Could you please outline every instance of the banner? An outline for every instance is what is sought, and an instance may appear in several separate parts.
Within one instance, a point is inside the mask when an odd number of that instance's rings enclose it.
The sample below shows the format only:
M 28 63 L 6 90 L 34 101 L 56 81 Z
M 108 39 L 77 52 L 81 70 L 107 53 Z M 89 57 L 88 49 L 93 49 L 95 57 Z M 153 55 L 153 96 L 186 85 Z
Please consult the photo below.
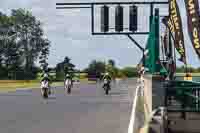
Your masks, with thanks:
M 166 28 L 164 33 L 161 38 L 163 46 L 162 51 L 164 54 L 165 55 L 167 56 L 168 55 L 168 51 L 169 47 L 168 49 L 169 39 L 169 33 L 168 35 L 169 31 L 168 28 Z
M 199 4 L 198 0 L 185 0 L 185 4 L 187 15 L 188 31 L 192 44 L 199 58 L 200 58 L 200 29 L 199 25 L 200 27 L 199 16 Z
M 182 57 L 179 60 L 186 64 L 185 48 L 184 41 L 184 37 L 182 27 L 182 22 L 179 9 L 177 4 L 176 0 L 169 0 L 169 17 L 165 17 L 163 20 L 164 24 L 170 29 L 170 31 L 174 37 L 174 45 L 176 49 L 180 55 Z

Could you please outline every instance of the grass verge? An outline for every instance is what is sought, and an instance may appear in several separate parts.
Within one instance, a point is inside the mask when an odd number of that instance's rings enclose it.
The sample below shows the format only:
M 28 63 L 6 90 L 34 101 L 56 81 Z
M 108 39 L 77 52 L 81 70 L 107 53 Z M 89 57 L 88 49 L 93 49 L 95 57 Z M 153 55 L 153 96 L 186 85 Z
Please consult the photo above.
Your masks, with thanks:
M 20 90 L 27 89 L 39 88 L 40 86 L 40 81 L 35 80 L 29 81 L 8 81 L 10 80 L 2 81 L 0 79 L 0 93 L 5 92 L 12 92 L 17 90 L 20 89 Z M 53 87 L 58 86 L 63 86 L 64 82 L 63 84 L 63 81 L 56 81 L 58 82 L 54 82 L 50 85 Z M 89 81 L 86 79 L 81 79 L 80 82 L 83 83 L 97 83 L 94 81 Z
M 1 94 L 3 92 L 8 92 L 15 91 L 19 89 L 21 90 L 26 89 L 38 88 L 40 87 L 40 83 L 38 82 L 27 82 L 21 83 L 15 82 L 17 83 L 0 83 L 0 90 Z M 50 86 L 62 86 L 63 84 L 63 82 L 55 82 Z

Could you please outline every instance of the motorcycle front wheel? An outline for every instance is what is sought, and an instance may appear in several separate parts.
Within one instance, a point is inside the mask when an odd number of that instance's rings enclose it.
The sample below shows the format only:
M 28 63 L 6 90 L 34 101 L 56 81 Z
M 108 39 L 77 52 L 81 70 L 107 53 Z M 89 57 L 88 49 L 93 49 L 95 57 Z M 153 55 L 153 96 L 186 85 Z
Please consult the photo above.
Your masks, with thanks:
M 108 95 L 109 93 L 109 88 L 107 87 L 105 87 L 105 94 Z
M 71 92 L 71 87 L 69 86 L 67 90 L 68 94 L 72 93 Z
M 43 89 L 43 98 L 46 99 L 48 98 L 48 89 L 44 88 L 46 89 Z

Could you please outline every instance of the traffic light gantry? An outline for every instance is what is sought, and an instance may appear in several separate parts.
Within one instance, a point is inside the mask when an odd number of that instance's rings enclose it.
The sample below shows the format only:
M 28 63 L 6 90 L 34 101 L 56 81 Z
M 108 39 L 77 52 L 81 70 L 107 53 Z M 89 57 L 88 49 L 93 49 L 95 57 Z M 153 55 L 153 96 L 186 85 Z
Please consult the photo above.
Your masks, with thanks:
M 148 35 L 149 33 L 149 31 L 139 31 L 138 28 L 138 6 L 142 5 L 146 5 L 150 7 L 150 15 L 154 15 L 153 14 L 154 5 L 167 5 L 168 3 L 168 1 L 164 2 L 165 1 L 159 2 L 161 1 L 152 1 L 148 2 L 142 1 L 135 1 L 133 2 L 93 2 L 85 3 L 87 2 L 81 3 L 56 3 L 57 6 L 56 9 L 80 9 L 82 8 L 87 9 L 91 9 L 91 31 L 92 35 Z M 95 8 L 99 8 L 100 6 L 100 30 L 96 31 L 95 28 Z M 129 6 L 129 26 L 127 27 L 125 27 L 124 22 L 125 20 L 124 15 L 126 15 L 124 10 L 124 6 L 127 5 Z M 114 7 L 113 6 L 115 7 L 115 25 L 111 25 L 110 20 L 109 14 L 111 14 L 110 7 Z M 114 31 L 112 30 L 115 29 Z M 128 28 L 128 32 L 127 30 Z
M 57 6 L 56 9 L 78 9 L 83 8 L 92 10 L 91 11 L 91 31 L 92 35 L 126 35 L 143 53 L 143 57 L 144 55 L 144 48 L 130 35 L 149 35 L 150 31 L 150 27 L 149 26 L 149 31 L 139 31 L 138 28 L 138 6 L 142 5 L 146 5 L 150 7 L 150 15 L 149 20 L 151 26 L 151 20 L 152 16 L 154 16 L 154 11 L 155 5 L 168 5 L 169 3 L 168 1 L 164 2 L 156 1 L 147 2 L 143 1 L 136 1 L 134 2 L 101 2 L 81 3 L 56 3 Z M 100 8 L 100 31 L 95 31 L 95 8 Z M 129 7 L 129 24 L 128 28 L 124 26 L 124 18 L 125 20 L 124 14 L 126 15 L 124 11 L 124 6 L 126 5 L 130 6 Z M 112 12 L 110 11 L 110 7 L 114 7 L 115 11 L 114 16 L 115 22 L 114 29 L 110 22 L 110 17 Z M 156 9 L 155 13 L 157 13 Z M 112 30 L 115 29 L 115 31 Z

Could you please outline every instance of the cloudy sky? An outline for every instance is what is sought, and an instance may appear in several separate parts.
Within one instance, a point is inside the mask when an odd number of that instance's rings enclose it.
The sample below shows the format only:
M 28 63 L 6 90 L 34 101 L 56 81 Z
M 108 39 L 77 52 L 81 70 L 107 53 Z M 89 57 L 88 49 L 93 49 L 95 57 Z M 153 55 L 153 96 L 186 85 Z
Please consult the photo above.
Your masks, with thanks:
M 62 61 L 65 56 L 69 56 L 77 67 L 81 69 L 86 67 L 91 60 L 96 59 L 102 60 L 112 59 L 116 60 L 116 64 L 120 67 L 128 66 L 137 64 L 141 57 L 141 53 L 139 49 L 125 36 L 91 36 L 90 19 L 90 9 L 62 10 L 56 10 L 56 2 L 91 2 L 91 0 L 1 0 L 0 11 L 5 13 L 9 13 L 11 9 L 23 8 L 29 10 L 43 23 L 43 27 L 46 35 L 51 42 L 50 56 L 48 61 L 51 66 L 55 66 L 58 62 Z M 189 63 L 193 66 L 199 66 L 199 61 L 193 49 L 188 37 L 186 25 L 185 7 L 184 6 L 183 0 L 177 0 L 180 6 L 181 13 L 183 21 L 184 32 L 185 36 L 185 42 L 187 50 L 187 58 L 189 59 Z M 145 7 L 140 9 L 139 30 L 143 31 L 147 29 L 148 23 L 148 10 L 144 11 L 149 7 Z M 133 36 L 143 47 L 147 39 L 147 36 Z M 97 29 L 98 31 L 98 22 L 95 23 Z M 164 10 L 162 14 L 166 14 L 166 10 Z M 92 0 L 95 1 L 106 1 L 104 0 Z M 99 16 L 97 12 L 97 22 Z M 126 0 L 129 1 L 135 1 L 133 0 Z M 162 6 L 161 9 L 165 9 Z M 125 21 L 126 25 L 128 23 Z M 111 0 L 116 1 L 118 0 Z

